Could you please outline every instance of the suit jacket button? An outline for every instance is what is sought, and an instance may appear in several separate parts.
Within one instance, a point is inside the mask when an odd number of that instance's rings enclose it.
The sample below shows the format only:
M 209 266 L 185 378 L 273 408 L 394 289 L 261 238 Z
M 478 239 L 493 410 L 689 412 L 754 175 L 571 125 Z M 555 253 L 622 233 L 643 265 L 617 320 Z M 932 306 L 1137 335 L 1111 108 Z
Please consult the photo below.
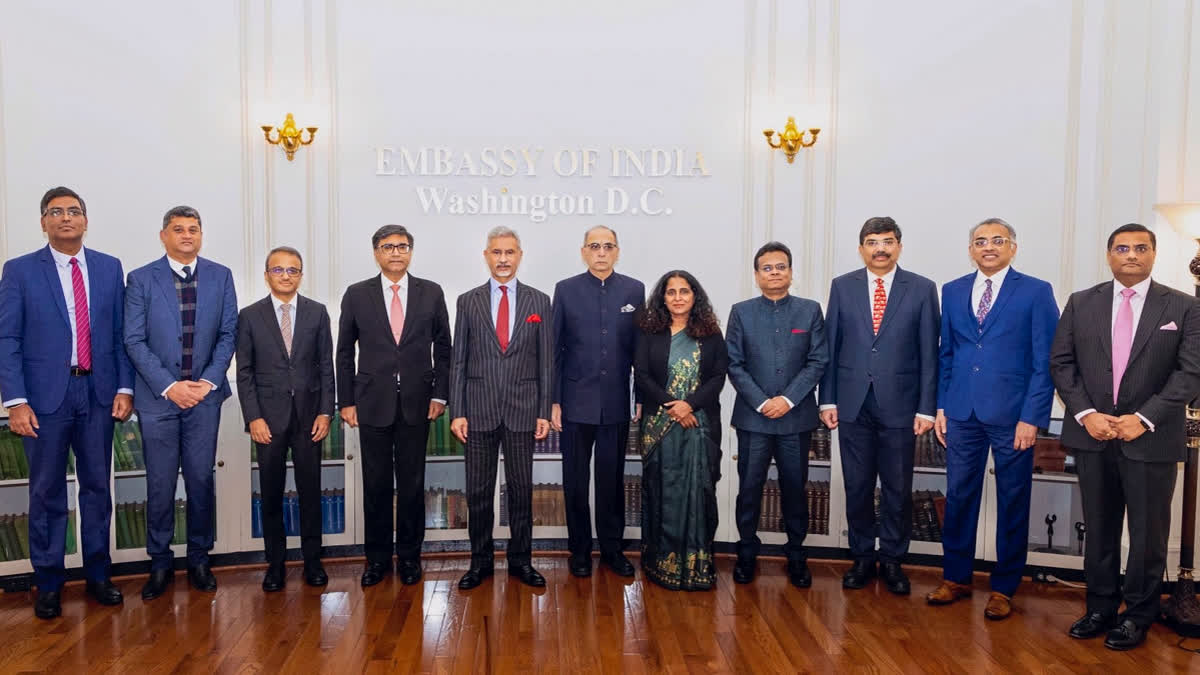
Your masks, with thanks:
M 607 374 L 607 370 L 605 369 L 601 369 L 600 372 L 601 375 L 605 375 Z
M 872 348 L 872 353 L 878 353 L 878 349 L 876 348 Z
M 980 369 L 979 366 L 974 366 L 973 369 L 974 372 L 979 372 Z
M 978 349 L 982 349 L 982 345 L 981 343 L 977 343 L 977 347 Z

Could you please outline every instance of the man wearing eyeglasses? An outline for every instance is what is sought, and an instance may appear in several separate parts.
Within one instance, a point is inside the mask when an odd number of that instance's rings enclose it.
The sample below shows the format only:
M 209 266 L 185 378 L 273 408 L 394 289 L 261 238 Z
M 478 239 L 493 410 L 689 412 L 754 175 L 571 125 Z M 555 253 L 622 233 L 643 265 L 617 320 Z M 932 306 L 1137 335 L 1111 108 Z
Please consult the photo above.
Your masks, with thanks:
M 366 564 L 360 583 L 365 588 L 380 583 L 391 570 L 393 550 L 402 584 L 416 585 L 421 577 L 420 555 L 425 533 L 424 489 L 425 454 L 430 422 L 443 414 L 448 396 L 451 336 L 443 290 L 438 284 L 409 274 L 415 238 L 401 225 L 384 225 L 371 236 L 375 260 L 382 273 L 349 286 L 342 299 L 336 357 L 338 396 L 342 420 L 361 431 L 364 528 Z M 393 522 L 393 484 L 395 488 L 395 509 Z
M 589 501 L 590 465 L 595 447 L 596 536 L 600 545 L 602 562 L 620 576 L 634 576 L 634 567 L 622 552 L 624 525 L 624 462 L 630 421 L 640 418 L 640 403 L 631 411 L 630 383 L 637 336 L 634 313 L 644 303 L 645 291 L 642 282 L 613 271 L 620 253 L 615 231 L 601 224 L 586 231 L 580 253 L 588 271 L 558 282 L 553 295 L 555 374 L 551 424 L 562 436 L 563 476 L 570 572 L 577 577 L 591 576 L 592 516 Z
M 304 268 L 300 252 L 290 247 L 277 247 L 268 254 L 264 278 L 272 292 L 265 298 L 243 309 L 239 314 L 236 351 L 238 394 L 246 426 L 257 449 L 258 474 L 261 491 L 263 541 L 268 567 L 261 585 L 266 592 L 281 591 L 285 584 L 286 533 L 284 528 L 283 503 L 289 447 L 299 505 L 299 520 L 305 583 L 317 587 L 327 585 L 328 577 L 320 561 L 322 526 L 320 498 L 321 442 L 329 433 L 335 402 L 333 350 L 329 316 L 324 305 L 298 294 Z
M 862 589 L 876 576 L 876 561 L 888 591 L 904 596 L 910 592 L 910 582 L 899 564 L 908 551 L 912 527 L 912 478 L 916 437 L 931 430 L 936 411 L 939 310 L 937 288 L 933 281 L 897 267 L 902 248 L 900 227 L 890 216 L 867 219 L 859 232 L 859 252 L 866 266 L 832 280 L 826 324 L 832 360 L 822 379 L 819 396 L 821 419 L 829 429 L 839 428 L 839 443 L 845 489 L 849 544 L 855 561 L 843 577 L 843 588 Z M 880 515 L 877 532 L 874 497 L 877 480 L 880 487 Z
M 789 292 L 792 280 L 792 253 L 786 245 L 773 241 L 761 246 L 753 258 L 754 277 L 762 293 L 759 297 L 734 304 L 730 314 L 726 337 L 729 360 L 729 377 L 737 393 L 731 421 L 737 432 L 739 489 L 734 510 L 739 536 L 733 579 L 738 583 L 749 583 L 754 579 L 761 542 L 757 535 L 763 490 L 772 459 L 776 464 L 782 496 L 782 514 L 787 537 L 785 549 L 789 581 L 798 588 L 809 588 L 813 582 L 804 545 L 809 518 L 806 492 L 810 435 L 819 423 L 814 392 L 830 359 L 820 304 L 812 300 L 793 296 Z
M 1067 411 L 1061 441 L 1075 456 L 1087 534 L 1084 563 L 1087 586 L 1087 612 L 1068 630 L 1071 637 L 1084 640 L 1106 634 L 1105 646 L 1118 651 L 1140 646 L 1149 627 L 1160 615 L 1160 586 L 1165 570 L 1177 463 L 1186 460 L 1185 408 L 1200 392 L 1200 306 L 1195 298 L 1151 280 L 1156 254 L 1156 236 L 1139 223 L 1117 227 L 1108 240 L 1108 260 L 1114 279 L 1070 295 L 1053 341 L 1051 372 Z M 1120 552 L 1127 513 L 1129 546 L 1122 587 Z M 1117 614 L 1123 599 L 1126 612 Z
M 41 226 L 49 242 L 47 247 L 5 262 L 0 280 L 0 399 L 9 412 L 8 427 L 22 438 L 29 466 L 29 548 L 36 589 L 35 616 L 47 620 L 61 615 L 61 589 L 65 580 L 64 551 L 67 528 L 79 527 L 87 594 L 105 606 L 123 603 L 122 591 L 110 580 L 109 536 L 111 515 L 110 472 L 114 419 L 126 420 L 131 413 L 134 375 L 122 343 L 125 286 L 120 260 L 82 245 L 89 224 L 84 199 L 67 187 L 57 187 L 47 191 L 40 202 Z M 69 523 L 66 469 L 69 449 L 75 456 L 80 521 Z
M 942 532 L 944 581 L 925 597 L 930 605 L 946 605 L 971 594 L 978 516 L 989 447 L 993 456 L 997 493 L 996 563 L 990 575 L 991 593 L 984 612 L 986 619 L 1003 620 L 1012 613 L 1011 601 L 1023 574 L 1027 550 L 1034 445 L 1038 428 L 1048 426 L 1054 390 L 1049 371 L 1050 348 L 1059 312 L 1050 283 L 1020 273 L 1009 266 L 1017 251 L 1015 228 L 999 218 L 990 218 L 972 228 L 967 249 L 978 271 L 943 285 L 938 408 L 934 431 L 947 448 L 947 502 Z

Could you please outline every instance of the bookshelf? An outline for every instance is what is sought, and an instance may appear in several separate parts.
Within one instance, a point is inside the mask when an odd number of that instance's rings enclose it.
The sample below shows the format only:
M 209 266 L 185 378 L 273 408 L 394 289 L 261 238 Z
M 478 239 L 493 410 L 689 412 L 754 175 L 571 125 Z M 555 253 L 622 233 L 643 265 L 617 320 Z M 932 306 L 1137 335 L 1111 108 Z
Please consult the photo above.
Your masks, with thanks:
M 29 512 L 29 466 L 22 439 L 8 428 L 8 418 L 6 412 L 0 418 L 0 576 L 5 576 L 31 573 L 28 532 Z M 77 488 L 74 472 L 74 454 L 69 451 L 67 460 L 66 497 L 68 512 L 68 520 L 65 538 L 65 563 L 68 568 L 82 566 L 82 557 L 79 551 L 79 535 L 81 531 L 77 516 Z

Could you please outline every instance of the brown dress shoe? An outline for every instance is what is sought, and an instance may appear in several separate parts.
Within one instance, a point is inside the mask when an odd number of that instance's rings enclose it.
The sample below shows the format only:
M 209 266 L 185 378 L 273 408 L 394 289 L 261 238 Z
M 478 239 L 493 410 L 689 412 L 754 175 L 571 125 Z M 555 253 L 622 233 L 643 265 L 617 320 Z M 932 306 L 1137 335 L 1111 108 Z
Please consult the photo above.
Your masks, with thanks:
M 933 591 L 926 595 L 926 600 L 929 605 L 946 605 L 952 603 L 961 598 L 968 597 L 972 594 L 972 587 L 968 584 L 961 584 L 943 579 L 940 585 Z
M 1012 613 L 1011 598 L 1001 593 L 992 591 L 984 611 L 985 617 L 991 620 L 1004 620 Z

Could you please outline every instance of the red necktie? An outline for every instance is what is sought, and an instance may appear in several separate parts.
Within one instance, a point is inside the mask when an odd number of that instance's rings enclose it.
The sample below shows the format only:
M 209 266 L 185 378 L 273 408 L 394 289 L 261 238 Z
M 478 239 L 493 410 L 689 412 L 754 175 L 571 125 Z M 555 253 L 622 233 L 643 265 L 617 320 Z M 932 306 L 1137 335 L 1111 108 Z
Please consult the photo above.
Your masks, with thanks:
M 77 259 L 73 257 L 70 259 L 72 283 L 72 289 L 74 298 L 78 367 L 90 371 L 92 366 L 91 351 L 91 345 L 90 318 L 85 284 Z
M 886 306 L 886 297 L 883 279 L 875 278 L 876 286 L 873 296 L 872 321 L 874 332 L 878 334 Z
M 500 301 L 497 314 L 496 329 L 497 337 L 502 351 L 506 351 L 509 343 L 509 304 L 507 290 L 507 286 L 501 285 L 500 289 L 502 293 L 502 297 Z

